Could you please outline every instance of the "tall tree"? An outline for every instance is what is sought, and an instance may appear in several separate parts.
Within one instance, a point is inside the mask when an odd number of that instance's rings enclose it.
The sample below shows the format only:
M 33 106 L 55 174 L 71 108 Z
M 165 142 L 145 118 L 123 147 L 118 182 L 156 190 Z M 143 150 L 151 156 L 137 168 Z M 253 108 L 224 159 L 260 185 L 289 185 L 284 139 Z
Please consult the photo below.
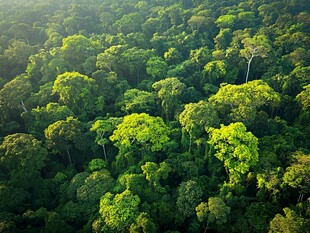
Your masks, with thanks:
M 109 192 L 102 196 L 100 203 L 100 208 L 99 212 L 101 217 L 105 224 L 104 228 L 100 230 L 110 232 L 110 230 L 120 232 L 128 231 L 131 224 L 135 222 L 135 220 L 138 216 L 139 212 L 139 207 L 140 199 L 137 195 L 133 195 L 130 190 L 126 190 L 119 194 L 114 195 Z
M 252 62 L 252 60 L 256 57 L 260 57 L 264 58 L 267 57 L 268 53 L 271 49 L 271 46 L 269 41 L 267 37 L 263 35 L 256 35 L 252 38 L 246 38 L 242 40 L 242 45 L 243 43 L 244 47 L 240 52 L 241 56 L 246 58 L 248 64 L 247 66 L 247 70 L 245 82 L 247 84 L 248 80 L 250 70 L 250 66 Z
M 114 130 L 113 134 L 109 140 L 116 141 L 115 145 L 120 148 L 129 148 L 135 145 L 141 145 L 145 147 L 151 151 L 158 151 L 163 148 L 163 144 L 169 141 L 169 137 L 168 136 L 170 131 L 163 121 L 160 117 L 154 117 L 144 113 L 139 114 L 135 113 L 124 117 L 123 123 L 118 125 L 116 130 Z
M 216 94 L 209 98 L 209 100 L 219 112 L 220 115 L 229 119 L 227 123 L 240 121 L 247 125 L 252 124 L 256 116 L 258 110 L 264 106 L 270 106 L 271 110 L 278 106 L 280 102 L 280 98 L 279 94 L 272 89 L 268 84 L 260 80 L 256 80 L 244 84 L 238 85 L 230 84 L 220 87 L 219 91 Z
M 100 145 L 102 148 L 104 157 L 106 161 L 108 161 L 107 157 L 108 157 L 106 150 L 106 146 L 105 146 L 108 142 L 108 138 L 119 123 L 121 123 L 121 119 L 119 118 L 112 118 L 112 117 L 105 120 L 97 120 L 93 123 L 91 128 L 90 131 L 92 131 L 96 132 L 96 140 L 95 138 L 96 143 Z
M 242 175 L 246 174 L 250 169 L 251 167 L 255 166 L 258 161 L 258 140 L 251 132 L 247 132 L 245 127 L 242 123 L 238 122 L 237 123 L 233 123 L 227 126 L 221 125 L 221 129 L 216 129 L 212 128 L 209 130 L 210 134 L 210 138 L 208 143 L 214 146 L 215 152 L 215 157 L 224 162 L 224 166 L 226 170 L 229 175 L 230 183 L 237 183 L 242 181 Z

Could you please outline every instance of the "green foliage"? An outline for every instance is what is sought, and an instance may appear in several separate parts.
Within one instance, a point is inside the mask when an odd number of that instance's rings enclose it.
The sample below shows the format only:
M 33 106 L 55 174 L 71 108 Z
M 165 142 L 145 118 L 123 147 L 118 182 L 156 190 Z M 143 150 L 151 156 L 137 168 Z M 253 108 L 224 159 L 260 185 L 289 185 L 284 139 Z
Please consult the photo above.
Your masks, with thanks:
M 138 210 L 138 206 L 140 202 L 140 198 L 137 196 L 132 194 L 129 190 L 126 190 L 122 193 L 114 195 L 108 192 L 101 198 L 100 203 L 100 208 L 99 213 L 105 224 L 104 229 L 109 229 L 120 232 L 124 231 L 129 229 L 130 225 L 134 223 L 139 214 Z
M 12 211 L 18 211 L 22 210 L 29 200 L 28 199 L 42 188 L 43 183 L 42 178 L 40 173 L 45 164 L 45 160 L 47 159 L 47 153 L 46 149 L 42 147 L 42 143 L 34 138 L 32 135 L 21 133 L 18 133 L 6 136 L 0 146 L 0 166 L 1 170 L 0 175 L 0 209 L 6 209 Z
M 70 108 L 73 112 L 84 117 L 86 117 L 94 112 L 95 108 L 95 104 L 97 100 L 96 95 L 96 89 L 97 87 L 94 79 L 88 77 L 77 72 L 67 72 L 57 76 L 56 80 L 54 81 L 53 92 L 58 93 L 60 97 L 60 101 Z
M 275 232 L 288 233 L 303 232 L 307 232 L 309 228 L 309 219 L 305 219 L 301 217 L 293 210 L 289 208 L 285 208 L 283 209 L 285 216 L 278 214 L 277 213 L 270 223 L 269 233 L 270 232 L 271 233 Z
M 161 99 L 161 103 L 167 120 L 171 120 L 177 107 L 179 103 L 179 101 L 178 100 L 186 86 L 176 78 L 166 78 L 166 79 L 156 82 L 152 85 L 153 89 L 157 92 L 158 97 Z
M 196 207 L 196 213 L 199 221 L 202 221 L 200 222 L 207 220 L 210 224 L 214 223 L 217 225 L 221 225 L 227 222 L 227 217 L 230 212 L 231 208 L 227 206 L 223 200 L 219 197 L 211 197 L 208 199 L 208 203 L 202 202 Z
M 42 147 L 42 143 L 34 138 L 32 135 L 21 133 L 17 133 L 5 137 L 0 147 L 1 159 L 1 165 L 5 168 L 7 173 L 6 175 L 9 179 L 9 183 L 12 183 L 13 186 L 19 187 L 23 187 L 27 189 L 34 186 L 34 184 L 30 182 L 36 182 L 37 179 L 41 178 L 40 173 L 40 169 L 44 166 L 44 162 L 47 158 L 47 153 L 46 149 Z M 28 182 L 24 181 L 28 180 Z
M 92 159 L 89 163 L 88 168 L 91 172 L 99 170 L 106 168 L 107 164 L 107 162 L 101 159 Z
M 309 26 L 309 5 L 306 0 L 266 1 L 179 0 L 133 1 L 123 0 L 33 1 L 10 0 L 0 2 L 0 232 L 196 232 L 309 232 L 309 162 L 310 138 L 309 87 L 310 79 Z
M 199 139 L 199 138 L 204 131 L 205 130 L 207 130 L 211 127 L 215 127 L 219 125 L 219 120 L 218 115 L 215 109 L 210 103 L 204 101 L 200 101 L 197 103 L 191 103 L 187 104 L 184 106 L 184 110 L 179 116 L 179 121 L 184 130 L 189 134 L 190 138 L 189 147 L 189 151 L 191 148 L 192 141 L 194 142 Z
M 220 87 L 219 91 L 216 94 L 209 98 L 209 102 L 210 102 L 217 108 L 219 112 L 222 116 L 229 115 L 229 122 L 233 121 L 234 122 L 240 121 L 247 125 L 252 123 L 257 113 L 258 109 L 264 106 L 269 106 L 272 108 L 276 107 L 280 103 L 280 99 L 279 94 L 272 89 L 269 85 L 264 82 L 260 80 L 256 80 L 248 83 L 247 84 L 237 85 L 230 84 Z
M 80 150 L 84 150 L 87 146 L 87 140 L 84 133 L 85 131 L 85 127 L 83 123 L 76 119 L 71 116 L 66 118 L 66 120 L 60 120 L 53 123 L 48 126 L 44 131 L 45 136 L 48 148 L 50 148 L 54 154 L 66 152 L 69 158 L 69 162 L 72 163 L 71 157 L 69 153 L 70 149 L 75 148 Z
M 284 183 L 296 189 L 296 188 L 301 190 L 301 192 L 306 194 L 310 192 L 310 183 L 308 178 L 310 175 L 310 160 L 309 155 L 300 153 L 296 153 L 294 156 L 294 163 L 290 166 L 286 168 L 286 172 L 284 174 L 283 179 Z
M 123 122 L 117 126 L 117 128 L 110 137 L 110 141 L 116 141 L 115 145 L 121 149 L 122 147 L 128 148 L 137 143 L 145 147 L 150 149 L 150 151 L 158 151 L 163 148 L 163 144 L 169 141 L 169 129 L 160 117 L 154 117 L 144 113 L 139 114 L 135 113 L 124 117 Z
M 168 70 L 168 66 L 166 62 L 160 57 L 156 57 L 154 56 L 149 59 L 146 64 L 146 70 L 147 74 L 151 75 L 155 80 L 160 80 L 166 77 L 167 72 Z
M 68 117 L 73 115 L 73 112 L 66 106 L 61 106 L 57 103 L 49 103 L 44 107 L 38 107 L 33 109 L 29 112 L 26 112 L 22 114 L 22 116 L 25 120 L 26 122 L 27 130 L 31 133 L 35 135 L 41 135 L 46 128 L 51 124 L 59 120 L 64 120 Z
M 148 92 L 139 90 L 137 89 L 129 89 L 131 90 L 127 90 L 124 94 L 124 105 L 122 108 L 127 114 L 136 113 L 147 113 L 151 114 L 153 113 L 155 109 L 156 95 L 153 93 Z
M 310 96 L 310 84 L 306 86 L 305 86 L 303 91 L 296 96 L 296 98 L 301 104 L 303 108 L 307 110 L 310 109 L 310 100 L 309 102 Z
M 237 123 L 233 123 L 227 126 L 221 125 L 221 129 L 216 129 L 212 128 L 209 130 L 210 134 L 210 138 L 208 142 L 210 144 L 214 147 L 215 151 L 215 156 L 220 160 L 224 162 L 224 166 L 229 174 L 230 180 L 233 183 L 241 181 L 241 176 L 249 171 L 251 167 L 255 166 L 258 161 L 258 139 L 250 132 L 246 132 L 246 127 L 242 123 L 238 122 Z
M 98 170 L 100 171 L 95 171 L 91 174 L 84 180 L 84 184 L 79 187 L 76 192 L 76 197 L 78 201 L 85 201 L 89 202 L 96 203 L 100 200 L 101 196 L 112 189 L 114 186 L 114 180 L 110 175 L 110 173 L 106 170 Z
M 138 233 L 142 232 L 143 233 L 155 233 L 156 231 L 156 226 L 153 221 L 152 221 L 147 213 L 142 212 L 137 218 L 135 223 L 133 223 L 130 227 L 130 233 Z
M 146 180 L 148 180 L 151 186 L 155 188 L 158 188 L 158 190 L 162 190 L 159 188 L 161 187 L 160 182 L 161 179 L 167 179 L 169 174 L 171 171 L 172 170 L 170 166 L 165 162 L 160 163 L 159 165 L 153 162 L 146 162 L 145 165 L 141 166 L 142 171 L 145 176 L 146 176 Z
M 200 187 L 198 183 L 192 180 L 189 180 L 189 181 L 181 183 L 178 189 L 178 196 L 176 202 L 177 208 L 180 214 L 181 219 L 194 216 L 195 212 L 195 207 L 201 202 L 202 194 L 203 196 L 203 191 L 201 187 Z

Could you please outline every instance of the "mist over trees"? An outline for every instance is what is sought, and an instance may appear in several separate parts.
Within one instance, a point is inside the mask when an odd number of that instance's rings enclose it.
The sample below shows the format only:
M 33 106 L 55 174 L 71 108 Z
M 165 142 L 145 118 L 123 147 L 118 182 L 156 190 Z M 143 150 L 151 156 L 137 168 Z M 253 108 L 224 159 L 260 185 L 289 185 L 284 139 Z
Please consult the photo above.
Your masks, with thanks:
M 310 23 L 310 6 L 307 0 L 246 1 L 238 0 L 158 0 L 154 1 L 122 0 L 66 0 L 28 1 L 20 0 L 0 1 L 0 232 L 8 233 L 63 232 L 128 232 L 132 233 L 233 232 L 274 232 L 307 233 L 310 228 Z

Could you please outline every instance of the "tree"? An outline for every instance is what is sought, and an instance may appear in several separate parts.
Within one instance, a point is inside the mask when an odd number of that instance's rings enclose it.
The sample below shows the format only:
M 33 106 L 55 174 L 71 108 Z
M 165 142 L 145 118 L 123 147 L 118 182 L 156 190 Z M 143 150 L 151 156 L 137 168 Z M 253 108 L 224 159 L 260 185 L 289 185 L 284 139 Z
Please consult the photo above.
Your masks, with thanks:
M 304 195 L 310 192 L 310 160 L 309 155 L 305 154 L 303 154 L 299 152 L 294 155 L 294 161 L 290 166 L 286 168 L 286 172 L 284 174 L 283 179 L 284 183 L 292 187 L 293 188 L 298 189 L 300 190 L 300 194 L 299 199 L 303 200 L 302 199 Z
M 167 63 L 160 57 L 154 56 L 150 58 L 149 59 L 146 64 L 146 73 L 152 76 L 154 80 L 159 80 L 163 79 L 166 75 L 168 70 L 168 66 Z
M 194 16 L 194 15 L 187 21 L 188 25 L 192 28 L 192 31 L 197 30 L 198 30 L 202 27 L 207 24 L 208 21 L 206 17 L 204 16 Z
M 230 69 L 230 71 L 229 72 L 229 67 L 227 66 L 227 62 L 220 60 L 221 61 L 216 60 L 218 61 L 212 61 L 207 63 L 204 67 L 204 68 L 203 72 L 207 79 L 208 80 L 207 83 L 209 83 L 213 84 L 217 86 L 222 83 L 224 82 L 233 83 L 233 82 L 237 77 L 237 76 L 234 69 Z
M 65 152 L 67 153 L 70 164 L 72 163 L 72 159 L 70 153 L 70 149 L 75 148 L 80 150 L 84 150 L 87 145 L 87 141 L 84 133 L 85 131 L 85 127 L 83 123 L 76 119 L 71 116 L 66 118 L 66 120 L 60 120 L 53 123 L 48 126 L 44 131 L 45 136 L 47 141 L 48 148 L 52 149 L 52 152 L 56 154 L 60 153 Z
M 300 103 L 305 110 L 310 109 L 310 84 L 306 86 L 304 86 L 304 90 L 297 95 L 296 98 Z
M 97 120 L 93 123 L 91 128 L 90 131 L 95 131 L 96 133 L 96 137 L 95 142 L 101 146 L 102 148 L 104 157 L 106 161 L 108 161 L 107 156 L 106 148 L 105 146 L 108 142 L 108 138 L 119 123 L 120 123 L 121 119 L 117 118 L 112 118 L 112 117 L 105 120 Z
M 161 190 L 160 180 L 163 179 L 167 179 L 169 174 L 172 170 L 170 166 L 165 162 L 160 163 L 159 165 L 153 162 L 146 162 L 141 168 L 143 172 L 143 173 L 146 177 L 146 180 L 148 180 L 151 186 L 155 188 L 160 191 Z
M 13 110 L 19 109 L 19 108 L 26 112 L 27 110 L 25 103 L 30 94 L 32 90 L 32 86 L 28 77 L 20 76 L 19 76 L 14 79 L 6 83 L 0 90 L 0 108 L 8 109 Z
M 183 182 L 180 185 L 178 189 L 178 196 L 176 202 L 177 208 L 180 214 L 180 218 L 183 220 L 186 218 L 191 217 L 195 215 L 195 208 L 201 201 L 203 193 L 202 189 L 196 181 L 190 180 L 189 181 Z
M 268 53 L 271 49 L 271 46 L 269 41 L 267 37 L 263 35 L 256 35 L 252 38 L 246 38 L 242 40 L 242 45 L 243 43 L 244 47 L 240 52 L 241 56 L 246 58 L 246 59 L 248 63 L 247 67 L 247 71 L 245 83 L 249 82 L 248 81 L 249 74 L 251 62 L 252 62 L 253 58 L 257 57 L 261 57 L 263 58 L 267 57 Z
M 156 231 L 156 226 L 150 217 L 149 214 L 145 213 L 146 212 L 141 212 L 137 218 L 135 222 L 136 223 L 131 224 L 130 229 L 130 233 L 141 233 L 139 232 L 146 233 L 155 233 Z
M 28 58 L 32 55 L 36 53 L 38 48 L 36 46 L 32 46 L 20 40 L 12 39 L 10 44 L 9 46 L 3 53 L 4 58 L 8 61 L 7 65 L 9 69 L 7 75 L 12 78 L 19 74 L 23 73 L 27 65 Z
M 45 164 L 44 162 L 47 158 L 47 153 L 46 149 L 42 147 L 42 142 L 35 139 L 32 135 L 21 133 L 17 133 L 10 135 L 6 136 L 0 146 L 1 164 L 5 170 L 1 171 L 2 172 L 8 173 L 4 175 L 7 176 L 9 181 L 13 187 L 22 187 L 28 189 L 35 186 L 38 179 L 41 179 L 40 171 Z
M 221 49 L 225 50 L 228 47 L 232 40 L 232 30 L 229 28 L 221 28 L 219 34 L 215 37 L 214 42 L 215 40 L 216 47 L 217 49 Z
M 101 217 L 105 224 L 103 231 L 107 230 L 111 230 L 119 232 L 123 232 L 129 230 L 130 225 L 134 223 L 139 214 L 139 207 L 140 199 L 137 195 L 133 195 L 130 190 L 126 190 L 119 194 L 114 195 L 109 192 L 102 196 L 100 203 L 100 208 L 99 212 Z
M 249 171 L 251 167 L 255 166 L 258 161 L 258 139 L 250 132 L 246 132 L 246 127 L 240 122 L 236 122 L 238 123 L 233 123 L 227 126 L 221 125 L 221 128 L 219 129 L 210 128 L 210 138 L 208 142 L 210 144 L 214 147 L 215 151 L 215 157 L 224 162 L 224 166 L 226 170 L 229 175 L 230 183 L 237 183 L 243 180 L 240 178 Z
M 129 89 L 129 85 L 127 81 L 120 77 L 114 72 L 111 72 L 107 73 L 103 70 L 99 70 L 91 74 L 94 80 L 95 79 L 98 86 L 98 94 L 99 98 L 103 98 L 104 104 L 110 105 L 114 104 L 121 94 L 123 94 L 125 90 Z
M 141 145 L 145 148 L 149 148 L 152 152 L 162 150 L 164 144 L 170 140 L 168 136 L 170 131 L 163 121 L 160 117 L 154 117 L 144 113 L 138 114 L 133 112 L 133 114 L 125 116 L 123 122 L 117 126 L 117 128 L 110 137 L 110 141 L 116 141 L 115 145 L 119 148 L 129 148 L 135 145 Z
M 166 78 L 166 79 L 155 82 L 152 86 L 157 92 L 158 97 L 161 99 L 161 103 L 164 111 L 165 112 L 166 120 L 171 120 L 177 107 L 179 104 L 179 99 L 182 93 L 185 88 L 186 87 L 184 83 L 180 82 L 177 78 Z
M 42 189 L 43 183 L 41 175 L 41 170 L 45 165 L 45 161 L 47 158 L 47 153 L 46 149 L 42 147 L 42 143 L 34 138 L 32 135 L 21 133 L 18 133 L 6 136 L 0 146 L 0 175 L 1 179 L 0 186 L 0 209 L 15 212 L 22 212 L 26 206 L 29 206 L 35 197 L 38 198 L 38 195 Z
M 114 45 L 116 46 L 112 46 L 104 50 L 104 52 L 97 55 L 97 64 L 96 62 L 97 67 L 102 68 L 100 69 L 105 69 L 111 72 L 113 71 L 115 72 L 119 71 L 118 69 L 121 64 L 121 55 L 126 48 L 126 46 L 122 45 Z
M 215 22 L 216 25 L 221 28 L 233 28 L 237 20 L 237 16 L 228 14 L 226 15 L 221 15 Z
M 219 120 L 218 115 L 214 107 L 209 103 L 205 101 L 200 101 L 197 103 L 190 103 L 185 105 L 184 108 L 183 112 L 179 115 L 179 121 L 182 127 L 189 135 L 189 153 L 191 150 L 191 148 L 193 140 L 198 139 L 204 131 L 204 130 L 208 130 L 211 127 L 215 127 L 219 125 Z
M 54 82 L 53 91 L 54 93 L 58 93 L 60 97 L 60 101 L 70 108 L 73 112 L 85 118 L 93 114 L 96 109 L 96 101 L 99 99 L 96 93 L 97 87 L 95 80 L 77 72 L 65 72 L 64 74 L 58 75 Z
M 109 171 L 105 169 L 100 169 L 102 170 L 92 172 L 84 181 L 84 185 L 83 183 L 80 187 L 79 186 L 76 192 L 76 197 L 78 201 L 82 201 L 87 202 L 93 205 L 97 205 L 98 202 L 103 195 L 109 191 L 111 191 L 115 184 L 115 182 L 111 175 Z
M 178 48 L 171 47 L 173 48 L 169 48 L 164 54 L 165 62 L 166 60 L 167 64 L 171 65 L 175 65 L 179 63 L 180 63 L 180 60 L 181 62 L 183 56 L 182 55 L 177 49 Z
M 142 16 L 139 12 L 134 12 L 130 13 L 125 15 L 124 14 L 122 18 L 114 22 L 113 27 L 115 27 L 119 30 L 118 31 L 126 35 L 133 32 L 137 32 L 141 31 L 141 26 L 144 21 L 143 17 Z
M 23 113 L 22 116 L 26 123 L 26 127 L 28 131 L 29 132 L 35 135 L 37 135 L 41 136 L 41 135 L 46 128 L 51 124 L 59 120 L 65 120 L 67 116 L 68 117 L 74 115 L 72 111 L 66 106 L 61 106 L 57 103 L 48 103 L 47 105 L 43 107 L 39 107 L 35 108 L 28 112 Z
M 122 107 L 122 111 L 123 109 L 127 114 L 136 113 L 147 113 L 151 114 L 155 112 L 156 103 L 156 95 L 153 93 L 136 89 L 128 89 L 124 94 L 124 103 Z
M 307 232 L 309 229 L 309 224 L 310 226 L 309 220 L 307 220 L 303 218 L 293 210 L 289 208 L 284 208 L 283 210 L 285 215 L 286 216 L 284 216 L 280 214 L 276 214 L 274 218 L 271 220 L 270 224 L 269 233 L 290 233 Z
M 89 39 L 82 35 L 74 35 L 70 36 L 67 36 L 69 37 L 63 39 L 63 44 L 60 50 L 64 58 L 71 66 L 73 70 L 81 72 L 83 71 L 82 66 L 82 62 L 83 64 L 86 60 L 86 59 L 92 56 L 96 56 L 98 52 L 102 49 L 99 42 Z
M 138 83 L 141 81 L 141 77 L 145 74 L 146 66 L 147 61 L 154 55 L 153 51 L 149 50 L 141 49 L 134 47 L 124 51 L 122 54 L 123 61 L 124 61 L 123 65 L 127 66 L 129 70 L 129 74 L 132 78 L 128 80 L 132 81 L 129 83 Z
M 208 203 L 202 202 L 196 207 L 196 213 L 199 221 L 203 222 L 207 219 L 208 224 L 210 223 L 214 223 L 217 225 L 221 225 L 227 222 L 227 218 L 230 213 L 230 209 L 220 197 L 211 197 L 208 199 Z M 206 232 L 208 225 L 205 231 Z
M 213 222 L 214 222 L 218 225 L 220 225 L 227 222 L 227 218 L 230 213 L 230 207 L 226 205 L 224 201 L 219 197 L 210 197 L 208 200 L 208 208 L 209 212 L 208 217 L 208 221 L 212 223 Z
M 209 98 L 209 102 L 213 104 L 216 109 L 218 109 L 220 115 L 224 116 L 229 116 L 229 122 L 233 121 L 235 122 L 240 121 L 247 125 L 251 124 L 254 120 L 256 116 L 259 109 L 264 106 L 270 106 L 272 109 L 279 105 L 280 101 L 280 97 L 278 93 L 273 90 L 268 84 L 260 80 L 255 80 L 241 85 L 237 85 L 229 84 L 221 87 L 216 94 Z

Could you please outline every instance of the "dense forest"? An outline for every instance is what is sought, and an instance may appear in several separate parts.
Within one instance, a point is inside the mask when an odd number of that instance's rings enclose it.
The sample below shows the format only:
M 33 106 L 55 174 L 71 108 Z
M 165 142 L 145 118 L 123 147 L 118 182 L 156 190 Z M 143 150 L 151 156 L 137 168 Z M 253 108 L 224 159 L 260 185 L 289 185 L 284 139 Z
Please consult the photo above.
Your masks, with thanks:
M 80 232 L 180 233 L 184 232 L 301 233 L 310 232 L 310 3 L 306 0 L 53 0 L 0 0 L 0 232 L 7 233 L 69 233 Z

